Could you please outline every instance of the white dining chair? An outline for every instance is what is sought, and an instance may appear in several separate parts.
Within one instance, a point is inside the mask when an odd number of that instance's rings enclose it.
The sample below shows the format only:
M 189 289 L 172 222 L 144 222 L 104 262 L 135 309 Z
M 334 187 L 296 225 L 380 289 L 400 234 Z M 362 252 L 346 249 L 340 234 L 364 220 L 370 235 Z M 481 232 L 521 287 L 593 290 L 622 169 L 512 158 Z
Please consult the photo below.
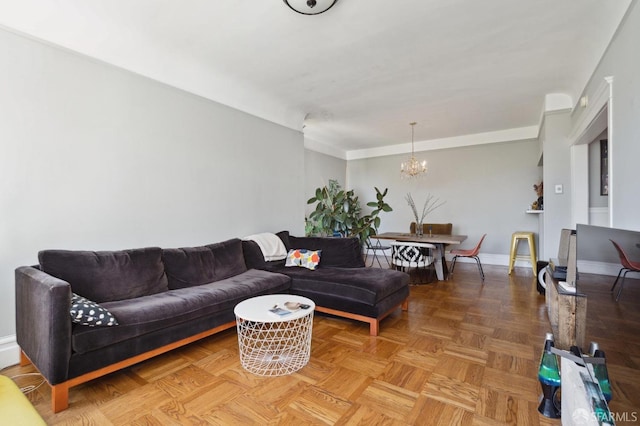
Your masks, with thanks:
M 391 264 L 397 269 L 410 272 L 410 268 L 415 268 L 419 273 L 420 269 L 425 270 L 434 263 L 434 258 L 432 252 L 436 247 L 435 245 L 427 243 L 409 242 L 401 242 L 395 241 L 390 243 L 392 251 L 391 256 Z

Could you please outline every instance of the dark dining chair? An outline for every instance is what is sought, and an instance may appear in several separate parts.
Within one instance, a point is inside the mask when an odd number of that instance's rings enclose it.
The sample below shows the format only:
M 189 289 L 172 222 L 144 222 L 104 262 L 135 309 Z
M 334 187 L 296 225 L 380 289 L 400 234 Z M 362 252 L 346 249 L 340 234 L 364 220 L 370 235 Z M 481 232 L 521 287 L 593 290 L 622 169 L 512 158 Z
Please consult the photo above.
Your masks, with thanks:
M 387 269 L 390 265 L 390 262 L 387 256 L 386 251 L 391 249 L 391 245 L 382 245 L 379 239 L 374 238 L 375 242 L 372 242 L 371 238 L 367 237 L 365 244 L 366 253 L 365 251 L 365 257 L 368 261 L 370 250 L 373 254 L 372 255 L 371 265 L 369 266 L 373 267 L 375 261 L 377 261 L 380 268 L 382 268 L 382 265 L 378 256 L 378 252 L 381 252 L 385 260 Z
M 457 258 L 462 257 L 473 258 L 477 263 L 480 274 L 483 282 L 485 278 L 484 274 L 478 254 L 482 243 L 487 234 L 484 234 L 481 238 L 477 245 L 472 249 L 453 249 L 450 253 L 454 255 L 452 260 L 451 271 L 451 275 L 453 275 L 454 270 Z
M 614 246 L 618 253 L 620 260 L 622 266 L 612 287 L 610 291 L 613 292 L 622 274 L 622 278 L 618 292 L 616 296 L 616 301 L 618 301 L 620 296 L 623 289 L 624 282 L 627 272 L 640 272 L 640 262 L 631 261 L 626 254 L 620 245 L 614 241 L 610 240 Z
M 431 234 L 442 235 L 452 235 L 452 223 L 441 224 L 437 223 L 423 223 L 423 234 L 428 235 L 431 230 Z M 415 235 L 416 231 L 416 222 L 411 222 L 410 227 L 410 233 Z

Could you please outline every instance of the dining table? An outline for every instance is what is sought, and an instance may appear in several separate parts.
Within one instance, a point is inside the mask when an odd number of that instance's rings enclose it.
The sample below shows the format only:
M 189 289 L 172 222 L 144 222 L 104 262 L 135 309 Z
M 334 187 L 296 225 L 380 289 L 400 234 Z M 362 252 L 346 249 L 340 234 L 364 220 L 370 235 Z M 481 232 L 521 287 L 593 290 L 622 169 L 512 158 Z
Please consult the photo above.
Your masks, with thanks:
M 446 280 L 448 273 L 445 256 L 445 248 L 449 245 L 458 245 L 467 239 L 467 235 L 454 235 L 432 234 L 427 233 L 420 235 L 413 233 L 389 232 L 385 232 L 376 235 L 371 238 L 390 240 L 394 240 L 400 242 L 406 242 L 427 243 L 432 244 L 436 247 L 433 254 L 435 270 L 438 280 Z

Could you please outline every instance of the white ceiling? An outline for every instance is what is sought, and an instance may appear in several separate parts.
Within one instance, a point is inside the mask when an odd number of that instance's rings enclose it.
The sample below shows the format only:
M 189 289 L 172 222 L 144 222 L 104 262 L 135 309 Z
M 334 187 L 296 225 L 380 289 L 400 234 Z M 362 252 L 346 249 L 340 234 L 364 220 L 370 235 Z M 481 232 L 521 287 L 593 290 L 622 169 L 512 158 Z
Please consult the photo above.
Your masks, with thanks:
M 53 43 L 298 130 L 304 128 L 305 136 L 344 153 L 410 143 L 410 121 L 417 121 L 416 142 L 509 130 L 516 131 L 538 125 L 546 93 L 563 93 L 577 100 L 632 0 L 481 0 L 341 0 L 325 14 L 310 16 L 296 14 L 279 0 L 0 0 L 0 26 Z

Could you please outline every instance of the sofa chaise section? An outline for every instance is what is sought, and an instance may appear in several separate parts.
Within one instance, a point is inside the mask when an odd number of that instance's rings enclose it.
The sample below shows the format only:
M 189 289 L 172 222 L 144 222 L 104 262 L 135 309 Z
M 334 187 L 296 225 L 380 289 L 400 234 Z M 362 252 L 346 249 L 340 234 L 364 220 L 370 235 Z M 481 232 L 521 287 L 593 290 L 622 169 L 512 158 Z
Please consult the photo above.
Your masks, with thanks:
M 243 241 L 245 260 L 248 267 L 263 269 L 287 275 L 292 279 L 290 293 L 310 298 L 315 302 L 317 311 L 368 323 L 370 327 L 370 335 L 378 335 L 380 321 L 399 308 L 408 310 L 409 278 L 406 273 L 390 269 L 366 268 L 358 238 L 293 237 L 284 231 L 277 234 L 283 242 L 287 250 L 295 249 L 320 250 L 320 264 L 315 270 L 299 267 L 286 267 L 284 261 L 265 261 L 259 246 L 252 241 Z

